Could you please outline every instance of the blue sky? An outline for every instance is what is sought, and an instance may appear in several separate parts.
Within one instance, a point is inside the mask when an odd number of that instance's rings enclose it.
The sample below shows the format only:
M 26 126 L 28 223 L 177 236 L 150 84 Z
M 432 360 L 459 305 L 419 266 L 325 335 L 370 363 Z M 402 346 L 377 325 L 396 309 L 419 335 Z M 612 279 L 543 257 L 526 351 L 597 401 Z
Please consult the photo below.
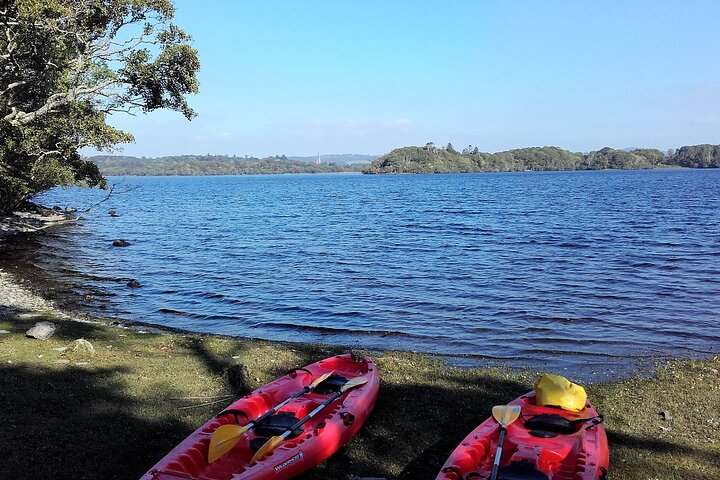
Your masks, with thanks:
M 490 152 L 528 146 L 554 145 L 576 151 L 590 151 L 604 146 L 673 148 L 697 143 L 720 143 L 720 1 L 462 1 L 442 0 L 286 1 L 176 0 L 176 23 L 192 35 L 201 60 L 200 93 L 189 100 L 200 116 L 190 122 L 176 112 L 157 112 L 142 117 L 114 116 L 109 122 L 135 135 L 136 143 L 125 146 L 123 154 L 152 156 L 180 154 L 311 155 L 319 153 L 358 153 L 381 154 L 400 146 L 452 142 L 457 149 L 471 144 Z

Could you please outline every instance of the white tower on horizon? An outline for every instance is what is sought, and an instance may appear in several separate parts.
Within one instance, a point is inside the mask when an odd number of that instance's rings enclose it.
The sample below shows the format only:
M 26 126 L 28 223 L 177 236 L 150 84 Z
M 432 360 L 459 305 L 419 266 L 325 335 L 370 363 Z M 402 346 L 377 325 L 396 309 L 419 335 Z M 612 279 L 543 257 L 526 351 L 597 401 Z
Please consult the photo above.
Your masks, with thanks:
M 318 151 L 316 163 L 319 164 L 321 164 L 320 155 L 320 154 Z

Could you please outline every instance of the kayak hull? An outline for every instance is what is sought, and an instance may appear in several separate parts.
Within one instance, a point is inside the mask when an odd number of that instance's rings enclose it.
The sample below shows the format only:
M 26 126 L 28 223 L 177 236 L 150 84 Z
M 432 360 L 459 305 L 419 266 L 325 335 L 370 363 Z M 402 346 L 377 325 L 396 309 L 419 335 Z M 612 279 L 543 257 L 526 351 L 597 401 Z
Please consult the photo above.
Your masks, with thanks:
M 586 402 L 584 410 L 572 412 L 550 407 L 535 405 L 535 392 L 529 392 L 508 404 L 521 406 L 521 417 L 508 426 L 501 457 L 498 479 L 559 480 L 606 480 L 609 464 L 609 451 L 606 433 L 598 413 L 590 403 Z M 493 418 L 489 418 L 470 433 L 452 453 L 435 480 L 463 480 L 477 478 L 490 478 L 499 436 L 499 425 Z M 549 419 L 566 427 L 569 421 L 571 426 L 564 432 L 558 434 L 557 425 L 539 426 L 530 419 Z
M 379 376 L 374 362 L 368 357 L 357 360 L 350 355 L 340 355 L 322 360 L 297 370 L 266 385 L 237 400 L 193 433 L 162 459 L 143 476 L 141 480 L 172 480 L 183 479 L 212 480 L 256 480 L 267 479 L 280 480 L 292 478 L 309 469 L 328 458 L 355 435 L 370 414 L 379 393 Z M 247 432 L 229 452 L 211 464 L 207 462 L 208 448 L 212 434 L 220 426 L 230 424 L 244 425 L 304 388 L 316 378 L 333 371 L 333 378 L 341 377 L 346 380 L 362 376 L 369 380 L 366 384 L 350 389 L 304 424 L 301 433 L 297 431 L 263 459 L 253 462 L 252 458 L 257 448 L 270 434 L 257 434 L 254 429 Z M 278 415 L 290 415 L 300 420 L 333 395 L 319 388 L 293 400 L 279 410 Z

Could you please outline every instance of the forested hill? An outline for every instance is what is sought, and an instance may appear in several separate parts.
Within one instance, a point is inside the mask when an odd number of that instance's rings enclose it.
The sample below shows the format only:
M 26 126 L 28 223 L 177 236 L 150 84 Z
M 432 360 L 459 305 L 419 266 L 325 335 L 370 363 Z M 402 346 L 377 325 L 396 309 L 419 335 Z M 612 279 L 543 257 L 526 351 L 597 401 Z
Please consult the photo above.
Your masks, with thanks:
M 396 149 L 372 162 L 363 172 L 372 174 L 381 173 L 432 173 L 489 172 L 578 170 L 627 169 L 648 169 L 674 167 L 705 168 L 720 168 L 720 145 L 707 145 L 685 146 L 675 151 L 671 150 L 666 153 L 656 149 L 634 149 L 629 151 L 613 149 L 608 147 L 588 153 L 572 152 L 555 147 L 534 147 L 518 149 L 495 153 L 480 152 L 477 147 L 470 146 L 461 152 L 456 151 L 451 144 L 443 148 L 439 148 L 430 143 L 422 147 L 405 147 Z
M 314 173 L 360 172 L 368 166 L 369 161 L 377 157 L 358 155 L 333 155 L 321 156 L 321 164 L 309 161 L 311 157 L 288 158 L 283 156 L 261 158 L 218 155 L 183 155 L 154 158 L 123 156 L 94 156 L 89 159 L 99 167 L 103 175 L 116 176 L 188 175 L 226 175 L 259 174 Z

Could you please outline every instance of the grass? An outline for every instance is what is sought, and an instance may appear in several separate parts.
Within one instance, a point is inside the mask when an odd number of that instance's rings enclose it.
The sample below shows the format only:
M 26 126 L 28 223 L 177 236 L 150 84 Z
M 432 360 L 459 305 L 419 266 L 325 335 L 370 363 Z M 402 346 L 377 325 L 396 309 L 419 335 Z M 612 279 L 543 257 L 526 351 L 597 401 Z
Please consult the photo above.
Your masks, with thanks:
M 239 395 L 244 394 L 285 373 L 289 368 L 304 365 L 341 351 L 331 347 L 168 333 L 146 333 L 94 323 L 81 323 L 41 313 L 0 311 L 0 328 L 11 332 L 0 337 L 0 478 L 107 479 L 132 479 L 140 476 L 187 435 Z M 505 403 L 531 388 L 536 374 L 502 369 L 453 369 L 422 355 L 397 352 L 373 353 L 382 376 L 381 394 L 373 414 L 357 436 L 338 453 L 303 476 L 303 480 L 342 479 L 349 475 L 395 479 L 433 479 L 453 448 L 473 428 L 488 416 L 492 405 Z M 616 479 L 720 479 L 720 358 L 698 361 L 674 361 L 660 365 L 651 376 L 610 383 L 586 385 L 590 398 L 605 416 L 611 448 L 611 476 Z M 24 331 L 46 316 L 59 326 L 56 336 L 44 342 L 24 337 Z M 92 342 L 96 354 L 55 350 L 69 345 L 80 337 Z

